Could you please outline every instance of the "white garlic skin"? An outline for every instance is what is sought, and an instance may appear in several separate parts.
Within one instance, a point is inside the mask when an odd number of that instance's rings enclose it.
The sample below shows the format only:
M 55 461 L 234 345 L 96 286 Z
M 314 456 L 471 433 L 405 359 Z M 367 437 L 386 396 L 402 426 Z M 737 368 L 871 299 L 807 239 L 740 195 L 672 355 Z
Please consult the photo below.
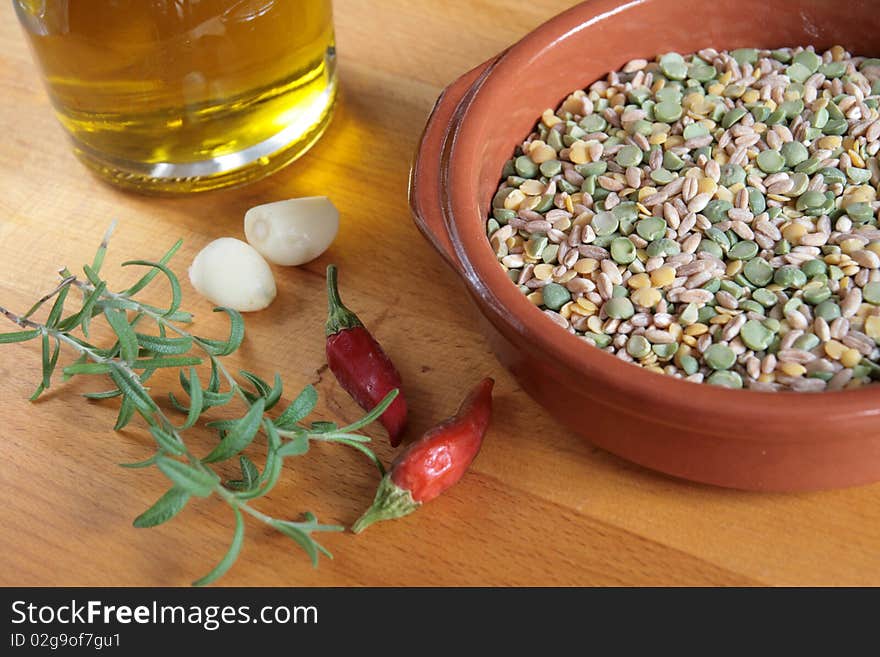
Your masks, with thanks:
M 189 269 L 190 282 L 197 291 L 217 305 L 231 308 L 243 312 L 257 311 L 266 308 L 274 299 L 277 293 L 275 281 L 271 269 L 263 257 L 252 246 L 238 239 L 225 237 L 213 241 L 204 247 L 195 257 Z
M 253 207 L 245 213 L 244 224 L 246 240 L 270 262 L 286 266 L 301 265 L 318 257 L 330 246 L 336 236 L 339 226 L 339 213 L 327 197 L 307 197 L 280 201 Z

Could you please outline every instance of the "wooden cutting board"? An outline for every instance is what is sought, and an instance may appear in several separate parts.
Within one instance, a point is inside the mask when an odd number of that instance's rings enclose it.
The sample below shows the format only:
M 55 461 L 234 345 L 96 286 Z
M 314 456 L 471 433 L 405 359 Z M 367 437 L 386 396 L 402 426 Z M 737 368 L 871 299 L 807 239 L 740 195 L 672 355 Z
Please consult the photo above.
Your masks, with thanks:
M 105 272 L 122 286 L 132 278 L 117 265 L 128 258 L 156 258 L 180 236 L 186 243 L 173 265 L 181 274 L 202 245 L 222 235 L 241 236 L 243 212 L 254 204 L 298 196 L 329 195 L 341 211 L 343 228 L 328 254 L 304 267 L 276 270 L 280 295 L 270 310 L 247 317 L 247 342 L 230 363 L 269 376 L 280 369 L 290 394 L 313 382 L 321 395 L 315 419 L 353 420 L 360 412 L 325 369 L 323 271 L 329 261 L 339 264 L 344 297 L 392 354 L 405 379 L 415 433 L 454 411 L 468 386 L 486 374 L 497 378 L 495 422 L 470 474 L 456 488 L 405 520 L 375 526 L 362 535 L 326 534 L 322 541 L 336 556 L 314 569 L 291 540 L 251 523 L 241 558 L 222 583 L 228 585 L 735 585 L 880 584 L 880 485 L 816 494 L 768 495 L 717 489 L 675 480 L 624 462 L 573 436 L 523 393 L 490 352 L 457 279 L 421 237 L 410 220 L 406 197 L 408 167 L 431 104 L 446 84 L 570 4 L 561 0 L 423 2 L 337 0 L 335 4 L 342 96 L 330 131 L 307 156 L 272 178 L 243 189 L 178 200 L 147 198 L 117 191 L 95 180 L 76 162 L 52 113 L 9 3 L 0 3 L 0 194 L 0 305 L 21 311 L 54 284 L 58 266 L 81 267 L 91 256 L 111 218 L 119 220 Z M 197 500 L 172 522 L 155 529 L 133 529 L 130 521 L 157 498 L 168 483 L 156 470 L 125 470 L 116 465 L 149 455 L 149 437 L 138 422 L 114 434 L 115 403 L 88 403 L 76 393 L 101 388 L 98 381 L 57 382 L 38 404 L 26 401 L 40 375 L 37 344 L 0 346 L 0 491 L 0 585 L 184 585 L 208 571 L 224 552 L 233 528 L 229 508 L 215 500 Z M 378 477 L 362 457 L 341 447 L 321 445 L 285 468 L 280 485 L 257 505 L 268 514 L 292 519 L 309 509 L 323 521 L 350 524 L 371 501 Z M 195 312 L 200 334 L 221 336 L 225 323 L 184 283 L 185 306 Z M 375 449 L 387 463 L 394 455 L 379 430 Z M 173 379 L 158 378 L 155 390 L 173 389 Z M 208 432 L 196 438 L 197 448 L 208 446 Z

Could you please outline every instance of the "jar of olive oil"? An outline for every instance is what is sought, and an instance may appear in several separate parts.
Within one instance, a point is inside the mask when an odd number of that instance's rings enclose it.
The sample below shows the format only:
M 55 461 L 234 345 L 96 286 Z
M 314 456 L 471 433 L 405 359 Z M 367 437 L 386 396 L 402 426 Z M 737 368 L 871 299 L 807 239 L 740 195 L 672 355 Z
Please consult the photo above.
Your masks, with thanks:
M 330 0 L 12 0 L 42 71 L 57 116 L 71 138 L 77 157 L 101 177 L 125 188 L 154 193 L 185 193 L 243 184 L 274 172 L 303 154 L 322 134 L 330 119 L 336 93 L 335 52 Z

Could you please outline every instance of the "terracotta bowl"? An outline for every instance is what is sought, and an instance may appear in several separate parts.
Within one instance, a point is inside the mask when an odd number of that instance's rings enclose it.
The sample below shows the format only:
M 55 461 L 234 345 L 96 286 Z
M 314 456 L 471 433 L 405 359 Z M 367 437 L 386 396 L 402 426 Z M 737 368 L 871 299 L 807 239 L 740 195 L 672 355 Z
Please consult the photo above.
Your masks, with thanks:
M 525 298 L 503 273 L 486 239 L 485 222 L 503 165 L 546 107 L 555 107 L 572 90 L 586 86 L 631 59 L 673 50 L 685 53 L 703 48 L 774 47 L 811 44 L 824 49 L 839 42 L 855 54 L 880 55 L 880 16 L 876 1 L 717 0 L 705 3 L 686 0 L 590 0 L 550 20 L 503 53 L 459 78 L 442 93 L 428 122 L 411 174 L 410 201 L 417 226 L 459 275 L 488 323 L 490 340 L 500 360 L 513 372 L 525 390 L 571 429 L 602 448 L 647 467 L 692 480 L 748 490 L 793 491 L 850 486 L 880 480 L 880 386 L 828 393 L 764 393 L 691 383 L 639 369 L 587 344 L 556 326 Z

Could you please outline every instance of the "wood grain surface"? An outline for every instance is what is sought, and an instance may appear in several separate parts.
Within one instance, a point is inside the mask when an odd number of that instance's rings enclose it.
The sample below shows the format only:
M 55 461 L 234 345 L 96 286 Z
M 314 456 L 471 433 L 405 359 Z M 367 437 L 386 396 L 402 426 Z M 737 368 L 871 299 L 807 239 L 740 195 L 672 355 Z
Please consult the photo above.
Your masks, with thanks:
M 289 539 L 250 522 L 242 557 L 221 583 L 231 585 L 880 585 L 880 485 L 814 494 L 786 495 L 749 494 L 677 481 L 624 462 L 571 435 L 524 393 L 491 354 L 455 276 L 419 235 L 409 217 L 406 196 L 408 166 L 431 104 L 444 86 L 571 3 L 560 0 L 459 0 L 439 2 L 336 0 L 335 7 L 342 94 L 331 129 L 309 154 L 274 177 L 242 189 L 183 199 L 156 199 L 119 192 L 95 180 L 74 158 L 52 112 L 8 1 L 0 3 L 0 306 L 22 310 L 53 285 L 58 266 L 80 267 L 92 254 L 111 218 L 120 222 L 104 272 L 119 286 L 133 277 L 116 266 L 126 258 L 156 258 L 179 236 L 186 240 L 175 266 L 181 274 L 201 246 L 221 235 L 241 236 L 243 211 L 254 204 L 304 195 L 328 194 L 342 213 L 342 230 L 328 253 L 304 267 L 276 270 L 280 296 L 269 310 L 247 317 L 248 337 L 231 365 L 270 375 L 280 368 L 290 389 L 314 382 L 321 395 L 317 419 L 353 420 L 360 412 L 323 366 L 324 268 L 331 260 L 340 266 L 343 295 L 391 353 L 405 380 L 414 434 L 453 411 L 469 385 L 485 374 L 497 378 L 496 417 L 480 456 L 462 483 L 406 520 L 374 526 L 362 535 L 326 534 L 322 541 L 336 556 L 314 569 Z M 148 456 L 150 439 L 137 421 L 122 433 L 113 433 L 114 402 L 88 403 L 76 393 L 100 388 L 100 381 L 57 382 L 38 404 L 26 401 L 39 376 L 38 344 L 0 346 L 0 491 L 0 585 L 184 585 L 208 571 L 224 552 L 233 528 L 229 508 L 215 500 L 196 500 L 175 520 L 157 529 L 135 530 L 130 522 L 166 488 L 168 482 L 156 470 L 129 471 L 116 465 Z M 322 445 L 286 467 L 280 484 L 258 507 L 273 515 L 293 518 L 310 509 L 323 521 L 350 524 L 370 502 L 378 479 L 364 459 L 344 448 Z M 184 281 L 185 306 L 196 313 L 198 333 L 221 335 L 226 325 Z M 379 430 L 375 448 L 386 462 L 394 456 Z M 156 390 L 173 389 L 173 379 L 157 378 Z M 209 447 L 208 432 L 195 437 L 197 450 Z

